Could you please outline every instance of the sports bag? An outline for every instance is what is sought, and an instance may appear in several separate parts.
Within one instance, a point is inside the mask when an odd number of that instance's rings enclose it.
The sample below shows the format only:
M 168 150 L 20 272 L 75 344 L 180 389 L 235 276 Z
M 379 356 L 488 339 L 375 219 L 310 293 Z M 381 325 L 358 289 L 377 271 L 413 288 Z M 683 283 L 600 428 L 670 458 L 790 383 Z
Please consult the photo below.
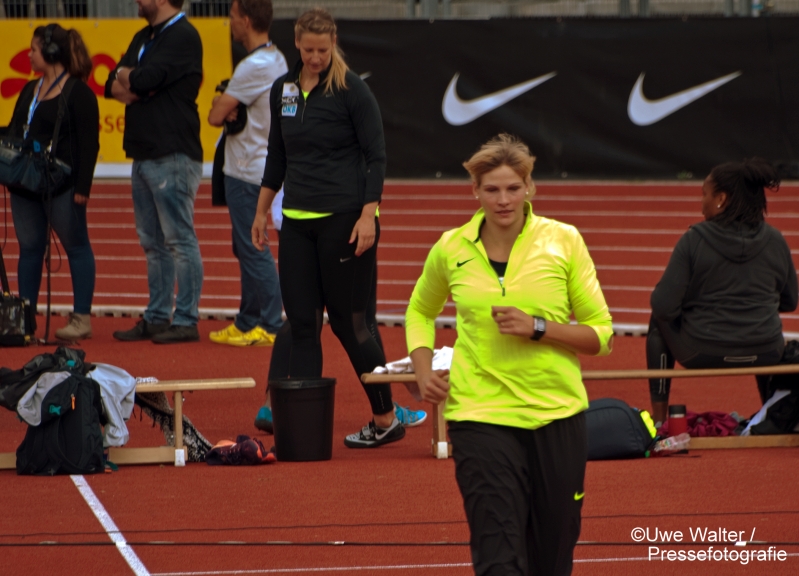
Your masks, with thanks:
M 34 340 L 34 327 L 33 312 L 29 301 L 12 295 L 11 293 L 2 253 L 0 249 L 0 284 L 2 288 L 0 295 L 0 346 L 24 346 Z
M 621 400 L 610 398 L 604 398 L 591 401 L 585 415 L 588 440 L 588 460 L 622 459 L 629 458 L 644 457 L 654 443 L 656 433 L 648 413 L 631 407 Z
M 25 437 L 16 452 L 17 475 L 95 474 L 104 471 L 103 446 L 100 417 L 103 412 L 99 385 L 91 379 L 74 373 L 48 391 L 41 404 L 41 424 L 28 427 Z
M 58 102 L 58 111 L 50 146 L 48 147 L 37 141 L 30 138 L 24 140 L 5 137 L 0 140 L 0 184 L 23 189 L 44 196 L 53 194 L 60 189 L 71 172 L 70 166 L 55 157 L 56 149 L 61 123 L 66 111 L 66 103 L 76 79 L 68 78 Z

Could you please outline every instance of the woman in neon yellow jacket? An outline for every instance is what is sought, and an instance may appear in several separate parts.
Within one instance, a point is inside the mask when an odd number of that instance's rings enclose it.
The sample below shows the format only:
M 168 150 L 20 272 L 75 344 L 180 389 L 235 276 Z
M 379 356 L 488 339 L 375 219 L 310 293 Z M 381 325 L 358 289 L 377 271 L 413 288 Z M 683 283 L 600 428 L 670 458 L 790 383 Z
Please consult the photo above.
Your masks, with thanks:
M 595 268 L 580 233 L 572 226 L 534 215 L 529 199 L 535 191 L 531 176 L 534 160 L 525 144 L 503 133 L 485 144 L 464 166 L 472 177 L 474 194 L 482 206 L 470 222 L 460 228 L 446 232 L 432 248 L 413 293 L 406 316 L 406 339 L 423 398 L 434 403 L 446 400 L 444 415 L 448 421 L 458 482 L 470 527 L 472 558 L 476 574 L 571 574 L 573 549 L 579 536 L 587 446 L 583 411 L 589 406 L 577 354 L 608 355 L 612 344 L 612 320 L 595 274 Z M 435 335 L 435 320 L 451 294 L 456 307 L 458 334 L 449 381 L 431 369 Z

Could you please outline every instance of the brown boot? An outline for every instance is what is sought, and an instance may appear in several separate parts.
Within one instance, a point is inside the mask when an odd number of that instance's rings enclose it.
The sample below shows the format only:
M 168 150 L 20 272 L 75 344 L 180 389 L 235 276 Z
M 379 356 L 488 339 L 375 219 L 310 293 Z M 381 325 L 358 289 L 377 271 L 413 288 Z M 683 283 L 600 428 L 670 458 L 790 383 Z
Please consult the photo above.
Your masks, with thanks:
M 60 329 L 56 330 L 55 335 L 57 339 L 67 341 L 75 341 L 87 338 L 91 338 L 92 332 L 90 318 L 90 314 L 82 314 L 70 313 L 68 322 L 66 326 Z

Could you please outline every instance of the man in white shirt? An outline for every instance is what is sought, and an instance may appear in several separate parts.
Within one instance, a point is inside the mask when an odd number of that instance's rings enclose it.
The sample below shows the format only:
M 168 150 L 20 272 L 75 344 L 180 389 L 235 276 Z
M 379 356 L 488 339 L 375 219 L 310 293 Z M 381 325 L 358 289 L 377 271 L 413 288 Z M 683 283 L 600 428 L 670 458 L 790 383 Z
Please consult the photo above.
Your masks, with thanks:
M 237 66 L 224 93 L 214 99 L 208 120 L 212 126 L 222 126 L 226 120 L 235 121 L 239 104 L 247 106 L 247 122 L 242 132 L 226 137 L 224 171 L 225 196 L 231 218 L 234 255 L 239 259 L 241 274 L 241 299 L 240 310 L 233 324 L 222 330 L 210 333 L 210 339 L 217 343 L 238 346 L 270 346 L 274 341 L 275 335 L 281 326 L 282 301 L 275 262 L 269 250 L 259 251 L 252 245 L 251 232 L 267 155 L 267 144 L 271 121 L 269 102 L 269 95 L 273 82 L 288 71 L 285 56 L 268 40 L 273 11 L 271 0 L 233 0 L 230 9 L 230 23 L 233 39 L 242 43 L 249 53 Z

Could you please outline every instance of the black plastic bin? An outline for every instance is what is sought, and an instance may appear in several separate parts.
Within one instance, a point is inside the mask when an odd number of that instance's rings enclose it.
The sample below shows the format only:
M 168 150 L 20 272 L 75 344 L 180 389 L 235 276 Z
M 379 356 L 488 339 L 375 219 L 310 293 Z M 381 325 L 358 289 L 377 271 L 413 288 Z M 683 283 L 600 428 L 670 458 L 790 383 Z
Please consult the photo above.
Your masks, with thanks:
M 335 383 L 335 378 L 290 378 L 269 380 L 269 388 L 272 411 L 276 456 L 279 461 L 312 461 L 329 460 L 332 456 Z

